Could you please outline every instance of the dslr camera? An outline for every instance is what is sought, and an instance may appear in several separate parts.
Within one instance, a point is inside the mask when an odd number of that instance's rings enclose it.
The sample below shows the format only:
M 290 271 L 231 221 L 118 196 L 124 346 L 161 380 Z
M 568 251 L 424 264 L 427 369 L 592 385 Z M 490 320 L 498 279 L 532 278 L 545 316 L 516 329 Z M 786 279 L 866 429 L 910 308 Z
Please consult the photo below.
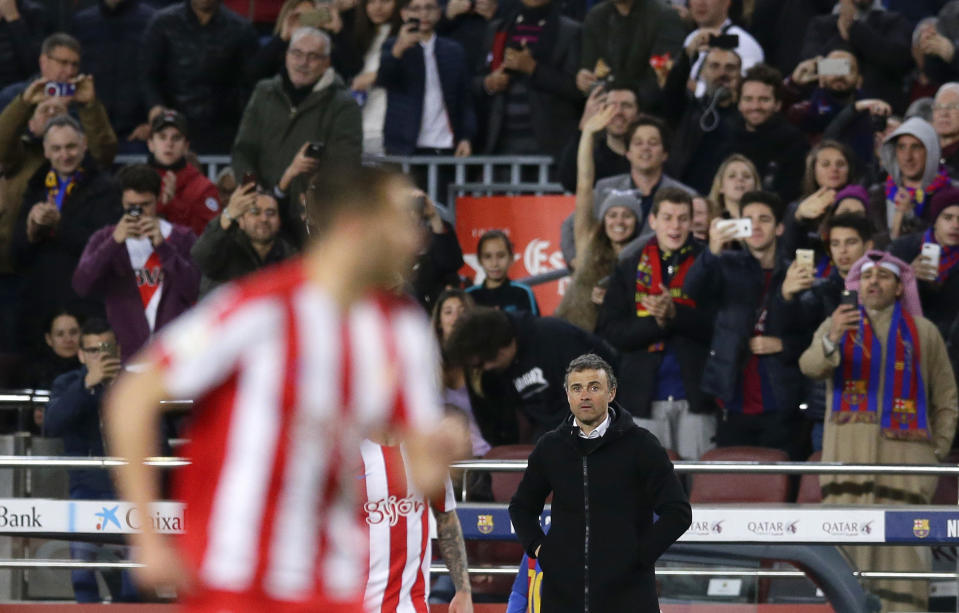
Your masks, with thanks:
M 44 88 L 45 94 L 49 97 L 68 97 L 73 96 L 76 92 L 76 87 L 73 83 L 65 82 L 59 82 L 51 81 L 46 83 Z

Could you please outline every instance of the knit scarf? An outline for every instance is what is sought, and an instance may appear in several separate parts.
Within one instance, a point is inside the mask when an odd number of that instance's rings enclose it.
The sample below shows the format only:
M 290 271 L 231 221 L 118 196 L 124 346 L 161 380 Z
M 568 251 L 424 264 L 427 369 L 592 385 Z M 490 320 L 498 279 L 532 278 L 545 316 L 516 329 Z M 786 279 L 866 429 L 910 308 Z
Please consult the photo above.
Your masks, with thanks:
M 895 197 L 900 189 L 905 189 L 909 194 L 910 200 L 914 205 L 914 212 L 916 217 L 922 217 L 927 204 L 931 200 L 930 196 L 940 189 L 950 184 L 950 179 L 944 167 L 941 167 L 938 173 L 929 184 L 924 189 L 901 186 L 897 184 L 891 175 L 887 175 L 885 190 L 886 200 L 890 202 L 895 202 Z
M 864 309 L 860 305 L 860 323 L 857 332 L 846 332 L 839 344 L 840 363 L 834 374 L 833 386 L 832 419 L 834 423 L 880 423 L 884 438 L 905 440 L 929 440 L 926 396 L 919 363 L 920 349 L 919 338 L 913 317 L 897 301 L 894 308 L 887 341 L 885 364 L 881 364 L 882 348 Z M 880 382 L 885 382 L 881 407 L 878 393 Z
M 959 246 L 947 247 L 949 246 L 941 246 L 941 252 L 938 273 L 936 282 L 944 282 L 959 260 Z M 930 227 L 923 236 L 923 243 L 929 243 L 938 244 L 935 238 L 933 228 Z
M 833 269 L 833 263 L 830 256 L 828 254 L 824 254 L 819 259 L 816 265 L 815 278 L 820 279 L 828 278 L 831 274 Z
M 635 303 L 636 301 L 637 317 L 644 317 L 651 316 L 641 301 L 648 295 L 658 295 L 662 293 L 661 285 L 663 284 L 662 265 L 662 258 L 657 239 L 653 236 L 643 248 L 637 269 Z M 667 287 L 674 302 L 678 304 L 695 307 L 695 303 L 683 290 L 683 285 L 685 278 L 696 258 L 692 256 L 693 248 L 692 243 L 688 242 L 678 250 L 678 269 L 669 281 Z M 663 343 L 656 343 L 649 346 L 648 350 L 652 352 L 663 351 L 665 347 Z M 665 256 L 668 260 L 672 254 L 666 251 Z
M 63 203 L 66 197 L 72 194 L 75 190 L 79 180 L 82 175 L 82 169 L 78 169 L 65 181 L 61 180 L 55 171 L 51 168 L 46 175 L 45 180 L 45 186 L 47 190 L 48 197 L 56 204 L 58 210 L 62 210 Z

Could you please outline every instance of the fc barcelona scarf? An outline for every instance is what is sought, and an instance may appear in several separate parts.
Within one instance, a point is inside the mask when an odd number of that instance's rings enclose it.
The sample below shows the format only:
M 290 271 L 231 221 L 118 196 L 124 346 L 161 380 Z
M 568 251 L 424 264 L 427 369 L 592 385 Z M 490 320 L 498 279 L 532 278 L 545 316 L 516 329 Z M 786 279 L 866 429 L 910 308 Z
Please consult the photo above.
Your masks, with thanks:
M 56 205 L 58 210 L 62 210 L 63 204 L 66 197 L 70 195 L 75 191 L 78 180 L 82 173 L 82 169 L 78 169 L 75 173 L 65 180 L 60 179 L 57 173 L 51 169 L 47 174 L 45 178 L 45 186 L 47 190 L 48 196 Z
M 851 423 L 880 423 L 884 438 L 905 440 L 930 440 L 928 425 L 926 395 L 919 364 L 920 348 L 918 334 L 913 317 L 902 308 L 901 302 L 897 301 L 894 308 L 887 341 L 885 364 L 881 364 L 882 349 L 864 309 L 860 305 L 860 322 L 858 331 L 846 333 L 839 344 L 840 364 L 835 371 L 833 385 L 832 422 L 840 424 Z M 880 381 L 884 381 L 884 390 L 880 407 L 879 392 Z
M 637 269 L 635 302 L 638 317 L 646 317 L 651 316 L 642 303 L 643 298 L 649 295 L 658 295 L 662 293 L 661 285 L 663 284 L 662 258 L 657 239 L 653 236 L 643 248 Z M 696 259 L 692 255 L 694 246 L 688 242 L 677 252 L 678 269 L 674 272 L 666 285 L 674 302 L 686 306 L 695 307 L 695 303 L 683 290 L 684 279 Z M 649 351 L 662 351 L 664 347 L 662 342 L 649 346 Z M 666 259 L 670 258 L 671 254 L 666 252 Z
M 900 189 L 906 189 L 910 196 L 910 200 L 914 203 L 914 213 L 916 217 L 923 217 L 927 203 L 931 200 L 931 196 L 937 191 L 943 187 L 948 186 L 951 182 L 945 168 L 940 168 L 939 172 L 925 189 L 920 189 L 898 185 L 890 174 L 887 176 L 885 187 L 886 200 L 894 203 L 896 195 Z
M 816 265 L 815 278 L 820 279 L 828 278 L 831 274 L 833 269 L 833 263 L 829 255 L 822 255 L 819 259 Z
M 959 246 L 950 247 L 946 246 L 941 246 L 941 252 L 938 273 L 936 281 L 941 283 L 946 280 L 952 270 L 959 261 Z M 925 233 L 923 237 L 923 243 L 929 243 L 938 244 L 934 235 L 933 228 L 929 228 Z

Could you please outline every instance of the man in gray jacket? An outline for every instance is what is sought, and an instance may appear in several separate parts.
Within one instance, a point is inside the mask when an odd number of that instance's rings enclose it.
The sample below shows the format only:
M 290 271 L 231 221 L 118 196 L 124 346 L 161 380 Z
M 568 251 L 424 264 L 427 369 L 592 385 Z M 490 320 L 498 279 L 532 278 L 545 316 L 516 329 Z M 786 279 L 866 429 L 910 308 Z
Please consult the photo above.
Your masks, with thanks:
M 291 207 L 280 212 L 286 230 L 294 236 L 301 235 L 296 229 L 302 228 L 299 212 L 300 198 L 306 187 L 306 175 L 314 171 L 327 159 L 359 163 L 362 144 L 362 130 L 360 109 L 330 65 L 331 42 L 329 36 L 315 28 L 300 28 L 293 33 L 286 54 L 284 70 L 276 76 L 259 82 L 245 110 L 232 151 L 233 168 L 238 179 L 251 171 L 259 184 L 274 192 L 281 201 L 287 196 Z

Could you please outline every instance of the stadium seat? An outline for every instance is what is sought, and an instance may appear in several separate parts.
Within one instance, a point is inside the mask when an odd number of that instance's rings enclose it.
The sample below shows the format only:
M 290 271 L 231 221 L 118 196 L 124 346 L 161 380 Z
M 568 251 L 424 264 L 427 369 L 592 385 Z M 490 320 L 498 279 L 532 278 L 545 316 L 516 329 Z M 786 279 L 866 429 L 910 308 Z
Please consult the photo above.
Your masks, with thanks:
M 799 489 L 796 502 L 808 504 L 813 503 L 820 503 L 822 499 L 820 483 L 818 474 L 803 474 L 800 479 Z M 822 451 L 816 451 L 808 458 L 807 462 L 821 462 Z
M 516 490 L 523 476 L 523 472 L 491 472 L 492 488 L 494 502 L 509 502 Z M 504 445 L 492 447 L 483 458 L 488 460 L 527 459 L 533 449 L 533 445 Z
M 707 473 L 693 475 L 690 503 L 703 503 L 760 502 L 767 503 L 787 502 L 789 489 L 788 476 L 781 474 Z M 788 461 L 788 455 L 781 450 L 768 448 L 741 446 L 714 449 L 703 454 L 700 461 L 751 461 L 763 463 Z

